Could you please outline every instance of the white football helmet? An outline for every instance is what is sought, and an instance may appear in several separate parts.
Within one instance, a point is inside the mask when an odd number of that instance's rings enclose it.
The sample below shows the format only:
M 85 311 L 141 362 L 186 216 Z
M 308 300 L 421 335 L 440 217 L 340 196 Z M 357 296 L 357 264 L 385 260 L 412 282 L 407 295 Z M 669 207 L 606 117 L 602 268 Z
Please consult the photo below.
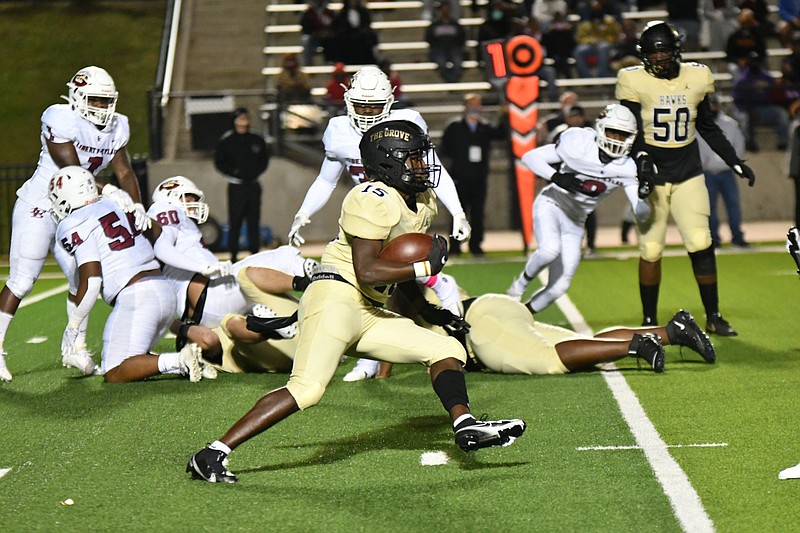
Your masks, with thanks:
M 204 192 L 200 189 L 189 179 L 183 176 L 173 176 L 162 181 L 155 189 L 152 197 L 153 201 L 164 201 L 182 209 L 188 217 L 194 219 L 198 224 L 202 224 L 207 220 L 209 213 L 209 208 L 207 204 L 204 200 Z M 188 199 L 186 195 L 192 195 L 198 198 L 196 200 Z
M 104 69 L 94 66 L 89 66 L 78 71 L 66 85 L 69 89 L 68 96 L 64 98 L 69 102 L 72 109 L 88 121 L 103 128 L 110 123 L 113 118 L 118 95 L 113 79 Z M 102 99 L 107 105 L 103 107 L 94 104 L 89 100 Z
M 612 158 L 618 158 L 629 154 L 638 131 L 636 120 L 632 112 L 625 106 L 618 104 L 609 104 L 605 108 L 597 120 L 595 125 L 596 133 L 596 141 L 600 149 Z M 613 139 L 607 136 L 607 131 L 612 131 L 623 134 L 626 137 L 622 140 Z
M 386 74 L 377 67 L 373 66 L 368 66 L 360 69 L 352 76 L 349 88 L 345 91 L 344 96 L 348 116 L 354 127 L 362 133 L 366 132 L 371 126 L 387 118 L 394 100 L 393 90 Z M 383 106 L 381 112 L 375 115 L 361 115 L 356 112 L 355 105 Z
M 48 193 L 48 197 L 52 203 L 51 212 L 57 223 L 63 220 L 73 211 L 98 200 L 99 194 L 93 174 L 80 166 L 66 166 L 54 174 L 50 181 Z

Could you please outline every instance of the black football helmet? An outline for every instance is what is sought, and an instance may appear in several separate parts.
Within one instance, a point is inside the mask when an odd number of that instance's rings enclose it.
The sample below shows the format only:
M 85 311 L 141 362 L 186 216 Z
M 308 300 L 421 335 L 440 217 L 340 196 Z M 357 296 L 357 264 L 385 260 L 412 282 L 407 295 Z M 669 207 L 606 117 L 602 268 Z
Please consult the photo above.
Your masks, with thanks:
M 657 78 L 670 79 L 677 77 L 679 73 L 682 49 L 681 36 L 673 26 L 663 21 L 651 21 L 643 30 L 636 48 L 642 59 L 646 71 Z M 669 52 L 669 57 L 661 58 L 654 58 L 650 56 L 658 52 Z
M 404 120 L 392 120 L 378 123 L 367 130 L 363 135 L 359 145 L 362 162 L 368 177 L 372 180 L 380 181 L 402 192 L 412 195 L 422 192 L 429 188 L 435 188 L 438 184 L 441 166 L 430 162 L 433 145 L 428 134 L 417 124 Z

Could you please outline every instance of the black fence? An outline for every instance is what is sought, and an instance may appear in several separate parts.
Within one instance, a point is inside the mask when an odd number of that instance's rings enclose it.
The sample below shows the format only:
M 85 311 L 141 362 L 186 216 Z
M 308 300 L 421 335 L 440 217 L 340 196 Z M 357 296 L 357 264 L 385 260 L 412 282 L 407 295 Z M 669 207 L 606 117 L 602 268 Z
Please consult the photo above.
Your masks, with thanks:
M 16 200 L 16 191 L 33 173 L 36 167 L 35 163 L 25 165 L 0 165 L 0 255 L 7 255 L 10 247 L 11 223 L 13 207 Z

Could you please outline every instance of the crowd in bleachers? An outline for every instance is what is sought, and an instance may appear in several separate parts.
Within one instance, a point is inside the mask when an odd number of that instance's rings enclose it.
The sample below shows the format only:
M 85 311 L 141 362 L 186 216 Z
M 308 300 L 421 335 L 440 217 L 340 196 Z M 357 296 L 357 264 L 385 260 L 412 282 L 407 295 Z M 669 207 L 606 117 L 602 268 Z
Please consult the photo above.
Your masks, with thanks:
M 443 83 L 456 85 L 467 77 L 467 69 L 482 66 L 481 43 L 520 34 L 532 35 L 542 44 L 547 59 L 538 74 L 543 81 L 542 99 L 554 103 L 565 87 L 578 86 L 584 81 L 612 78 L 619 69 L 639 63 L 636 45 L 639 34 L 645 23 L 652 18 L 666 18 L 684 35 L 684 51 L 704 62 L 705 57 L 718 75 L 730 74 L 729 83 L 721 86 L 738 119 L 745 126 L 750 151 L 759 150 L 752 128 L 760 123 L 776 128 L 778 150 L 786 147 L 786 134 L 793 102 L 800 96 L 800 17 L 800 2 L 781 0 L 776 10 L 764 0 L 527 0 L 518 3 L 512 0 L 445 0 L 421 2 L 421 13 L 410 9 L 408 18 L 423 24 L 405 29 L 404 38 L 413 34 L 419 40 L 402 43 L 382 40 L 383 26 L 371 22 L 392 9 L 391 2 L 368 3 L 362 0 L 348 0 L 342 4 L 330 4 L 328 0 L 309 0 L 305 11 L 297 11 L 302 51 L 288 59 L 290 64 L 303 63 L 294 71 L 325 72 L 341 79 L 333 84 L 280 73 L 269 82 L 288 100 L 319 104 L 334 114 L 342 109 L 337 85 L 362 64 L 390 63 L 401 50 L 420 50 L 415 60 L 391 72 L 399 86 L 402 72 L 413 83 L 426 58 Z M 300 83 L 298 91 L 291 86 L 290 82 Z M 405 102 L 398 93 L 396 102 Z

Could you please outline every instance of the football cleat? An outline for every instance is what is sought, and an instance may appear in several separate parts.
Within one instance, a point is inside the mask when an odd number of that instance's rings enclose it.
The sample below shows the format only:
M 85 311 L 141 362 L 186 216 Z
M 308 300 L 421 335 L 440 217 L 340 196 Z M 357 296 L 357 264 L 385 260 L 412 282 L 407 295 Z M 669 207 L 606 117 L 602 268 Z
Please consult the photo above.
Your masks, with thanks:
M 62 365 L 65 367 L 72 367 L 77 369 L 87 376 L 96 374 L 97 367 L 93 360 L 92 360 L 90 352 L 84 348 L 78 351 L 72 350 L 62 356 Z
M 303 263 L 303 267 L 304 273 L 306 278 L 312 278 L 319 264 L 315 259 L 310 258 L 306 258 Z
M 181 373 L 189 378 L 190 382 L 197 382 L 201 380 L 202 376 L 202 370 L 200 361 L 201 351 L 198 345 L 194 343 L 189 343 L 180 350 L 179 357 L 179 365 Z
M 380 362 L 368 359 L 359 359 L 354 368 L 343 377 L 343 381 L 348 382 L 360 381 L 373 378 L 378 373 Z
M 12 376 L 6 365 L 5 357 L 8 353 L 0 348 L 0 381 L 5 381 L 9 382 L 12 380 Z
M 192 479 L 200 479 L 212 483 L 234 483 L 238 482 L 238 478 L 227 468 L 228 463 L 227 456 L 224 452 L 205 447 L 192 456 L 189 460 L 186 467 L 186 472 L 191 474 Z
M 482 420 L 456 430 L 455 435 L 455 442 L 463 451 L 468 452 L 492 446 L 508 446 L 524 433 L 526 426 L 524 421 L 516 419 L 494 421 Z
M 654 372 L 659 373 L 664 371 L 665 356 L 663 347 L 659 336 L 652 333 L 645 333 L 643 334 L 635 334 L 629 346 L 628 353 L 629 355 L 638 359 L 644 359 L 650 366 Z
M 710 363 L 714 363 L 716 359 L 716 354 L 715 349 L 708 336 L 697 324 L 692 315 L 688 311 L 680 310 L 667 322 L 666 329 L 670 344 L 688 347 L 701 355 L 706 362 Z
M 718 312 L 707 317 L 706 327 L 706 331 L 712 334 L 723 336 L 737 336 L 738 334 L 736 330 L 732 328 L 730 324 Z
M 210 364 L 205 363 L 201 358 L 201 373 L 202 379 L 209 379 L 213 380 L 218 378 L 218 372 L 216 368 Z

